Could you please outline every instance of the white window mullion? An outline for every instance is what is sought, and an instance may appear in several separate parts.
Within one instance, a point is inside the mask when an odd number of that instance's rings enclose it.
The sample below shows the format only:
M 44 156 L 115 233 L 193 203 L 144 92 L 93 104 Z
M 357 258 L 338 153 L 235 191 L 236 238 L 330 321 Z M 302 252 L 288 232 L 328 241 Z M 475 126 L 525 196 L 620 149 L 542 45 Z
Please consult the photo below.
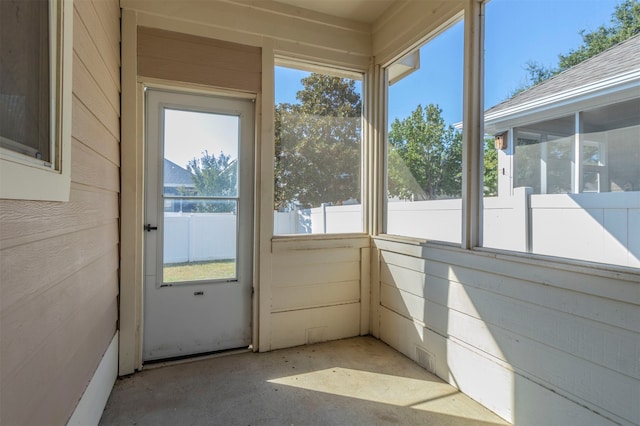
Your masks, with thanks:
M 464 23 L 465 27 L 464 60 L 463 143 L 462 214 L 462 236 L 461 247 L 468 249 L 482 245 L 482 214 L 483 176 L 482 168 L 483 162 L 483 82 L 484 4 L 476 0 L 466 0 L 465 9 Z
M 575 112 L 574 151 L 573 166 L 572 193 L 578 193 L 582 191 L 583 183 L 583 163 L 582 159 L 583 155 L 582 153 L 583 149 L 582 122 L 582 112 Z

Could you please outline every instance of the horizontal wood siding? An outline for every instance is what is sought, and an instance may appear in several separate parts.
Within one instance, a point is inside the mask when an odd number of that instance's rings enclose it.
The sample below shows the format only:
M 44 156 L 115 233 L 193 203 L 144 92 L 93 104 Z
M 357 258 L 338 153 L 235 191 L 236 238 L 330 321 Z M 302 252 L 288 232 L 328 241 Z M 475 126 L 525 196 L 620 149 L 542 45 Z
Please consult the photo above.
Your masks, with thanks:
M 260 92 L 261 80 L 261 48 L 250 46 L 151 28 L 138 27 L 138 72 L 140 76 L 207 85 L 256 93 Z
M 637 424 L 640 419 L 640 317 L 640 274 L 589 271 L 588 267 L 567 267 L 536 264 L 526 260 L 497 258 L 486 253 L 473 253 L 460 250 L 431 248 L 378 240 L 380 264 L 379 283 L 379 325 L 381 338 L 418 362 L 420 349 L 431 356 L 431 368 L 441 377 L 459 386 L 461 390 L 516 424 L 585 424 L 615 422 L 623 424 Z M 554 410 L 535 410 L 536 401 L 546 401 Z
M 362 291 L 368 292 L 368 281 L 363 283 L 362 270 L 369 268 L 368 237 L 355 238 L 304 240 L 296 240 L 278 239 L 273 241 L 271 300 L 271 324 L 272 334 L 271 349 L 275 349 L 360 335 L 361 326 Z
M 116 331 L 117 315 L 119 240 L 119 205 L 120 119 L 119 4 L 117 0 L 83 1 L 74 1 L 72 134 L 71 155 L 72 160 L 70 201 L 65 203 L 10 200 L 0 200 L 0 424 L 63 424 L 67 422 Z

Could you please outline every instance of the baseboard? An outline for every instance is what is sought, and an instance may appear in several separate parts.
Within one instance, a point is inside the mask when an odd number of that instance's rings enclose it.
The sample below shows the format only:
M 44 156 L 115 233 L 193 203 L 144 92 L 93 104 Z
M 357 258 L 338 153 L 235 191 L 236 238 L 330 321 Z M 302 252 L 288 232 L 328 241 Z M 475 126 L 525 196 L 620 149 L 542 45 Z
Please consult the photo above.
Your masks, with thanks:
M 67 424 L 67 426 L 79 426 L 98 425 L 112 388 L 117 378 L 118 368 L 118 333 L 117 331 L 104 354 L 90 382 Z

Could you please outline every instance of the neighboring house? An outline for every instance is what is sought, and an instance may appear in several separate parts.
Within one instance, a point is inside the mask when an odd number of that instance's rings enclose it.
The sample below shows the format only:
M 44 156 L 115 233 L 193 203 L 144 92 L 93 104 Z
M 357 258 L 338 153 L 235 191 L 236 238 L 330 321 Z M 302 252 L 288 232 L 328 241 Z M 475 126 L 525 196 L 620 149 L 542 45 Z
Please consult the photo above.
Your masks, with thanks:
M 182 195 L 194 192 L 195 188 L 191 173 L 187 170 L 169 160 L 164 159 L 164 195 Z
M 629 39 L 485 111 L 485 132 L 499 137 L 503 142 L 498 155 L 499 195 L 511 195 L 514 187 L 531 186 L 534 194 L 640 191 L 640 34 Z
M 165 158 L 164 161 L 164 196 L 196 194 L 195 186 L 190 172 L 176 164 Z M 185 208 L 183 200 L 179 200 L 165 199 L 164 204 L 165 208 L 165 212 L 180 212 L 185 211 Z

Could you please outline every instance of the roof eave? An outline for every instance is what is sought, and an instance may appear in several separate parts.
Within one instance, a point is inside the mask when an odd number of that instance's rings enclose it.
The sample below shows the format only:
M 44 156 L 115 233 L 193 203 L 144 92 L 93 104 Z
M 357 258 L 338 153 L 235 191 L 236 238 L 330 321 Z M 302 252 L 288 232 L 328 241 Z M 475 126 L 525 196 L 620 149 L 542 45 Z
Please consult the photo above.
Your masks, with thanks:
M 493 112 L 485 113 L 485 131 L 491 134 L 503 131 L 510 127 L 535 121 L 542 120 L 567 113 L 579 111 L 584 109 L 634 98 L 640 97 L 640 69 L 639 69 L 590 84 L 579 87 Z M 602 103 L 604 97 L 606 102 Z

